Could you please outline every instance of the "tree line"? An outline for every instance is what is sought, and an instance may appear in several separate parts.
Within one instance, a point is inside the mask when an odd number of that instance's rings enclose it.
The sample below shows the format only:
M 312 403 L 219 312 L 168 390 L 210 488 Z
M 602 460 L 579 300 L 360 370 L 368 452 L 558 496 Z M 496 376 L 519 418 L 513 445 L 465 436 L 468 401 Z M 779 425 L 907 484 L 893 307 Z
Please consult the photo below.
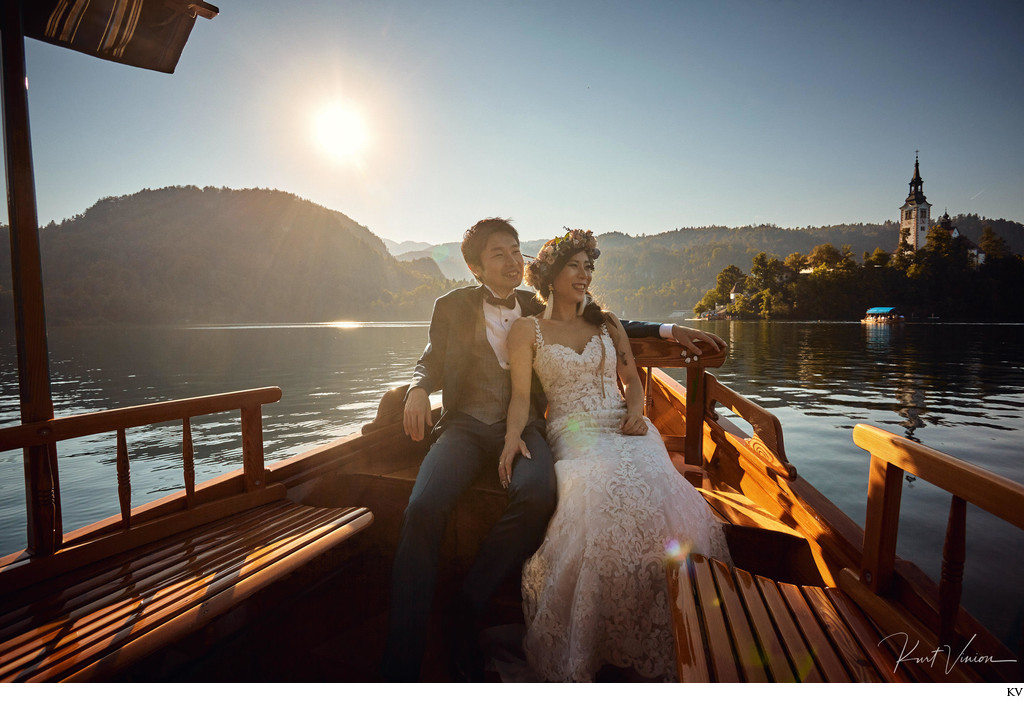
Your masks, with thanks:
M 1024 257 L 1014 254 L 1009 244 L 989 226 L 983 227 L 977 247 L 973 247 L 965 236 L 953 236 L 951 231 L 937 224 L 928 231 L 925 245 L 913 252 L 904 240 L 892 254 L 878 247 L 869 255 L 865 250 L 859 263 L 849 245 L 838 248 L 827 242 L 816 246 L 806 255 L 796 251 L 781 259 L 762 251 L 753 256 L 749 272 L 745 273 L 736 265 L 729 265 L 717 275 L 715 287 L 708 290 L 694 308 L 695 315 L 722 314 L 735 319 L 846 320 L 861 319 L 869 306 L 893 306 L 908 319 L 940 318 L 944 320 L 1024 321 L 1024 309 L 1018 301 L 1024 291 Z

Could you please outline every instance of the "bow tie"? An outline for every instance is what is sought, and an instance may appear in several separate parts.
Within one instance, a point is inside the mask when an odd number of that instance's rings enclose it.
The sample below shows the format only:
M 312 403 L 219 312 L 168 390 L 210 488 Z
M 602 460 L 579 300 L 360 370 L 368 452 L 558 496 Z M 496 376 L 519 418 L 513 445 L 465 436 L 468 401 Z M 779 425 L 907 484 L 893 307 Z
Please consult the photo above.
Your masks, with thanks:
M 503 306 L 509 309 L 515 309 L 516 297 L 514 293 L 505 299 L 500 299 L 491 294 L 486 294 L 485 301 L 489 304 L 497 306 Z

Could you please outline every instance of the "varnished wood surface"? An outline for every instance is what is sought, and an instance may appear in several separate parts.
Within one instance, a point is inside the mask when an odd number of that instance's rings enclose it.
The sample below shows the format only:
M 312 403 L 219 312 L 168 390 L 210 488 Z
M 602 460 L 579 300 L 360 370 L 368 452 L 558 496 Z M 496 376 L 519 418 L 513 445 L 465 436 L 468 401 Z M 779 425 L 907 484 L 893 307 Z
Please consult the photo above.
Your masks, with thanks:
M 10 450 L 135 427 L 221 412 L 276 402 L 281 398 L 281 389 L 276 387 L 268 387 L 108 410 L 27 423 L 16 426 L 0 429 L 0 451 Z
M 966 503 L 970 502 L 1019 528 L 1024 528 L 1024 486 L 961 460 L 875 427 L 859 425 L 854 428 L 853 442 L 870 453 L 870 470 L 863 554 L 857 577 L 844 573 L 847 593 L 870 615 L 883 617 L 874 622 L 901 635 L 907 631 L 889 627 L 900 621 L 886 601 L 869 600 L 864 590 L 879 594 L 898 606 L 900 590 L 893 583 L 902 485 L 905 472 L 924 479 L 952 495 L 937 596 L 933 593 L 922 616 L 909 614 L 918 630 L 917 640 L 926 636 L 953 649 L 971 639 L 977 654 L 1002 659 L 1012 659 L 1012 655 L 999 641 L 984 633 L 976 643 L 972 639 L 976 633 L 969 616 L 960 606 L 961 584 L 965 561 Z M 988 672 L 998 678 L 1016 679 L 1020 672 L 1019 664 L 1007 678 L 1008 666 L 990 663 Z
M 859 424 L 854 428 L 853 439 L 856 444 L 879 459 L 926 481 L 949 493 L 954 494 L 1019 528 L 1024 529 L 1024 486 L 972 464 L 875 427 Z
M 369 525 L 373 516 L 365 509 L 323 509 L 279 501 L 176 536 L 141 551 L 130 551 L 5 599 L 0 625 L 0 681 L 37 681 L 68 678 L 80 681 L 105 676 L 163 645 L 198 628 L 239 601 Z
M 685 562 L 668 566 L 679 675 L 682 681 L 755 682 L 849 682 L 906 681 L 910 679 L 887 650 L 878 647 L 881 636 L 855 604 L 837 589 L 814 586 L 800 586 L 759 576 L 695 553 Z

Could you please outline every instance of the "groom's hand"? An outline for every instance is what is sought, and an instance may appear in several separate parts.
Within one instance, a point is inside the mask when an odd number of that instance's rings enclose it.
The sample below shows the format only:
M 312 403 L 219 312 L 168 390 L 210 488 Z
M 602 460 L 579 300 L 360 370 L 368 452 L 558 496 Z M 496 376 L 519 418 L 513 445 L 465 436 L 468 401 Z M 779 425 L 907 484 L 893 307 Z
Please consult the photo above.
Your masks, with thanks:
M 404 432 L 415 441 L 423 440 L 425 433 L 425 426 L 433 427 L 429 395 L 423 387 L 415 387 L 407 394 L 404 410 Z
M 672 325 L 672 334 L 675 341 L 685 347 L 695 355 L 701 355 L 701 349 L 695 344 L 700 343 L 705 345 L 705 350 L 711 350 L 717 352 L 725 349 L 727 344 L 719 337 L 714 334 L 687 327 L 676 325 Z

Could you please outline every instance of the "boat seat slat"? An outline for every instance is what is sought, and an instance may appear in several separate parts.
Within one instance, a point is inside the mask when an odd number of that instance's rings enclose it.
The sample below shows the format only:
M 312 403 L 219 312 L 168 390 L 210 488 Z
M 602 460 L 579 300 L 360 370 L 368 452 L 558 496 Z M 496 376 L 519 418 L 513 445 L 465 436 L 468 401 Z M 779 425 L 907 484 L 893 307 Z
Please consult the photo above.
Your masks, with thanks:
M 696 587 L 698 605 L 704 621 L 707 645 L 711 658 L 711 664 L 716 681 L 730 683 L 742 681 L 733 646 L 723 615 L 721 603 L 708 560 L 704 558 L 692 558 L 693 570 L 692 576 Z
M 880 643 L 880 635 L 871 623 L 844 592 L 836 588 L 827 588 L 825 591 L 831 602 L 862 648 L 868 655 L 879 674 L 885 679 L 900 682 L 910 682 L 914 679 L 908 675 L 904 665 L 898 665 L 895 657 L 886 645 Z
M 756 575 L 755 580 L 777 629 L 798 680 L 804 682 L 818 683 L 824 680 L 791 612 L 785 603 L 776 581 Z
M 703 637 L 700 633 L 702 626 L 697 604 L 694 595 L 694 584 L 690 568 L 669 566 L 668 571 L 670 600 L 675 603 L 671 607 L 671 611 L 676 641 L 676 654 L 679 679 L 686 682 L 703 683 L 711 681 Z
M 863 651 L 843 619 L 832 605 L 826 592 L 821 587 L 803 587 L 802 590 L 805 597 L 819 621 L 824 632 L 828 635 L 854 681 L 865 682 L 878 682 L 882 679 L 867 655 Z
M 777 682 L 793 682 L 797 680 L 784 649 L 753 576 L 744 570 L 736 569 L 734 573 L 738 589 L 742 596 L 762 653 L 773 680 Z
M 779 582 L 698 554 L 691 554 L 683 563 L 669 563 L 667 572 L 677 655 L 677 669 L 680 680 L 688 682 L 767 682 L 849 682 L 916 681 L 885 645 L 878 630 L 856 600 L 837 588 Z
M 751 682 L 768 682 L 768 677 L 765 670 L 766 665 L 761 655 L 759 647 L 755 642 L 753 633 L 739 594 L 737 584 L 731 576 L 728 565 L 713 559 L 711 564 L 716 584 L 720 593 L 719 597 L 735 647 L 737 661 L 745 680 Z
M 852 679 L 834 650 L 828 637 L 822 629 L 807 602 L 802 595 L 799 587 L 793 584 L 779 582 L 779 590 L 793 614 L 794 618 L 799 626 L 827 682 L 848 682 Z
M 0 607 L 0 681 L 43 681 L 103 679 L 159 646 L 177 639 L 369 525 L 374 518 L 366 508 L 313 508 L 280 500 L 191 529 L 58 577 L 34 603 L 28 593 L 17 592 Z

